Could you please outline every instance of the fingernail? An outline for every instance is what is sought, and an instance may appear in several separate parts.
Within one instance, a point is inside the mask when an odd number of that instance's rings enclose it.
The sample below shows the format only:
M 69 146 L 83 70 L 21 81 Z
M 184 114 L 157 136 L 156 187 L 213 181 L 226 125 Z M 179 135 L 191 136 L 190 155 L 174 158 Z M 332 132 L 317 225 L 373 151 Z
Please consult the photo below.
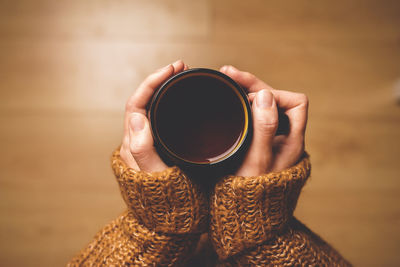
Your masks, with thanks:
M 265 109 L 266 108 L 270 108 L 273 104 L 273 97 L 272 93 L 264 89 L 257 93 L 256 97 L 256 101 L 257 107 Z
M 225 72 L 227 68 L 227 65 L 225 65 L 221 67 L 220 70 L 221 72 Z
M 130 123 L 130 127 L 133 132 L 135 132 L 143 130 L 144 128 L 145 123 L 142 117 L 143 115 L 135 113 L 131 115 Z

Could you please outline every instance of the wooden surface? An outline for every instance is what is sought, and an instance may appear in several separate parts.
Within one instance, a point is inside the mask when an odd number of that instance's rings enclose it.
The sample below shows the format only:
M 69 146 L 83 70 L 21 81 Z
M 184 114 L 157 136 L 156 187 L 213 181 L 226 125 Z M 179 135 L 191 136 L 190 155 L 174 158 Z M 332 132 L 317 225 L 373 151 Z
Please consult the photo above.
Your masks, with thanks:
M 334 246 L 356 266 L 400 266 L 400 106 L 396 104 L 394 84 L 400 80 L 400 5 L 398 1 L 263 1 L 259 0 L 241 1 L 163 1 L 49 1 L 10 1 L 0 0 L 0 143 L 3 152 L 0 157 L 0 266 L 61 266 L 89 242 L 95 233 L 125 208 L 108 162 L 111 152 L 120 143 L 124 103 L 145 76 L 160 67 L 180 58 L 193 67 L 219 68 L 222 64 L 231 64 L 254 73 L 276 88 L 303 92 L 309 95 L 311 105 L 307 135 L 307 149 L 312 157 L 313 173 L 301 196 L 296 213 L 300 219 Z

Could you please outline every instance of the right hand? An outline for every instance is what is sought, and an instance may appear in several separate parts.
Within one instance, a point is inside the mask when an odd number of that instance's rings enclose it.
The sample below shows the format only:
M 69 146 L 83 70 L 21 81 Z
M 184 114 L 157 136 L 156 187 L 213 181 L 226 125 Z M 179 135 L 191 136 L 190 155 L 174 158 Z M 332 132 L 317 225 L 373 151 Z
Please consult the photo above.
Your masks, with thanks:
M 172 76 L 179 73 L 188 68 L 180 59 L 172 64 L 170 64 L 148 76 L 140 85 L 132 96 L 128 100 L 126 104 L 124 122 L 124 131 L 120 155 L 128 167 L 138 170 L 149 172 L 157 172 L 165 170 L 168 167 L 159 156 L 154 146 L 154 141 L 151 132 L 149 120 L 146 118 L 147 112 L 146 108 L 154 93 L 158 89 L 160 85 Z
M 224 66 L 219 70 L 238 82 L 249 94 L 249 99 L 252 104 L 253 126 L 253 139 L 245 158 L 235 175 L 240 176 L 258 176 L 273 171 L 281 171 L 292 166 L 298 162 L 304 153 L 304 140 L 307 121 L 308 103 L 308 99 L 306 95 L 299 93 L 273 89 L 273 88 L 250 73 L 241 71 L 232 66 Z M 278 127 L 278 107 L 289 117 L 289 134 L 276 136 L 275 134 Z

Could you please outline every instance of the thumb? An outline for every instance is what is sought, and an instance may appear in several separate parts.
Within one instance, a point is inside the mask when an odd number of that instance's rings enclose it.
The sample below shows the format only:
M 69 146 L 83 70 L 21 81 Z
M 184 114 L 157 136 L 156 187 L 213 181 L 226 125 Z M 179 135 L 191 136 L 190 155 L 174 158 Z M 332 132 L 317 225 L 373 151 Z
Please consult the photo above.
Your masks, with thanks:
M 278 125 L 278 113 L 276 104 L 272 93 L 268 90 L 265 89 L 258 92 L 257 93 L 252 105 L 253 117 L 253 139 L 242 165 L 239 169 L 237 174 L 240 176 L 254 176 L 266 173 L 271 169 L 273 161 L 273 154 L 272 147 L 273 141 Z
M 130 151 L 140 170 L 150 172 L 157 172 L 165 170 L 168 166 L 162 161 L 154 147 L 154 143 L 149 124 L 148 120 L 144 114 L 138 113 L 131 113 L 129 116 L 129 147 Z

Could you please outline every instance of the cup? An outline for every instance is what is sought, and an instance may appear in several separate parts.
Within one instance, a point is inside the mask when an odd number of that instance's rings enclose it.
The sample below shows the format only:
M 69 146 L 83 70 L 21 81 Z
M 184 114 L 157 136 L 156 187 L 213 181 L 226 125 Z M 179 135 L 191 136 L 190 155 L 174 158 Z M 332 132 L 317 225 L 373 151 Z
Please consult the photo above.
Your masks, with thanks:
M 251 108 L 245 91 L 233 80 L 223 73 L 211 69 L 197 68 L 182 72 L 170 78 L 156 91 L 152 99 L 149 110 L 149 115 L 153 137 L 155 141 L 155 146 L 164 161 L 171 165 L 177 165 L 185 169 L 222 169 L 229 170 L 233 163 L 241 159 L 249 145 L 252 131 L 251 126 Z

